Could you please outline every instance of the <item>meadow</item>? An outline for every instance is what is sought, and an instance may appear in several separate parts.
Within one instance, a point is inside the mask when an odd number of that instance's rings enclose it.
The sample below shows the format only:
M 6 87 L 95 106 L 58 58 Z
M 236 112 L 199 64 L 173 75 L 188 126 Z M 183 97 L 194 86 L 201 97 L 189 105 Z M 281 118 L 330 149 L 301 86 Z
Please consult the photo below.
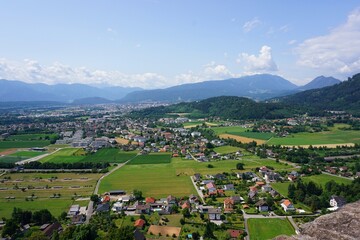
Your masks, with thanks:
M 248 224 L 250 239 L 253 240 L 257 240 L 272 239 L 277 236 L 282 235 L 286 235 L 290 236 L 296 233 L 293 227 L 290 222 L 286 219 L 270 218 L 258 219 L 252 218 L 254 219 L 249 219 L 247 220 Z
M 136 151 L 132 151 L 126 152 L 119 149 L 113 148 L 108 148 L 106 149 L 101 149 L 96 152 L 96 153 L 89 155 L 87 155 L 83 160 L 82 158 L 81 162 L 98 162 L 117 163 L 122 163 L 136 156 L 137 152 Z
M 236 135 L 235 133 L 241 133 L 246 131 L 250 129 L 247 128 L 245 128 L 238 126 L 229 126 L 227 127 L 213 127 L 212 130 L 216 133 L 214 134 L 218 135 L 226 133 L 230 133 L 230 132 Z
M 85 157 L 85 153 L 82 149 L 76 148 L 63 148 L 56 152 L 41 159 L 40 162 L 45 163 L 43 162 L 63 163 L 73 163 L 78 162 L 84 159 Z
M 8 141 L 0 141 L 0 147 L 1 149 L 18 148 L 25 148 L 40 147 L 44 147 L 50 144 L 50 141 L 48 140 L 42 140 L 24 141 L 10 141 L 6 140 Z
M 5 217 L 10 217 L 14 207 L 18 207 L 30 210 L 39 210 L 45 208 L 49 209 L 52 214 L 57 217 L 64 211 L 68 211 L 69 208 L 74 201 L 73 197 L 89 197 L 93 191 L 97 181 L 102 174 L 69 173 L 13 173 L 4 175 L 0 178 L 10 177 L 10 180 L 4 181 L 1 183 L 0 198 L 0 218 Z M 60 194 L 60 198 L 50 198 L 55 194 Z M 5 199 L 8 197 L 15 197 L 15 199 Z M 32 195 L 37 196 L 31 200 Z M 27 202 L 25 198 L 30 198 Z M 23 187 L 26 190 L 22 190 Z
M 248 131 L 250 132 L 228 132 L 229 134 L 241 136 L 249 138 L 264 140 L 268 140 L 274 136 L 274 134 L 272 133 L 267 133 L 269 132 L 264 133 L 260 132 L 254 132 Z
M 171 154 L 167 153 L 149 153 L 151 154 L 143 155 L 139 155 L 137 156 L 128 163 L 128 165 L 155 164 L 159 164 L 170 163 L 171 161 Z
M 233 160 L 219 161 L 207 163 L 205 162 L 201 163 L 193 160 L 187 160 L 180 158 L 172 158 L 171 163 L 159 164 L 139 164 L 135 165 L 127 164 L 102 180 L 100 186 L 99 193 L 103 193 L 112 190 L 122 189 L 131 192 L 135 189 L 138 189 L 142 191 L 144 196 L 152 196 L 158 198 L 165 197 L 171 194 L 175 196 L 180 197 L 196 192 L 191 182 L 190 177 L 196 173 L 205 174 L 213 174 L 225 172 L 240 172 L 236 168 L 236 164 L 240 162 L 245 163 L 245 171 L 249 171 L 261 166 L 265 165 L 274 167 L 277 170 L 285 170 L 291 168 L 291 166 L 276 162 L 272 160 L 264 159 L 260 159 L 255 156 L 251 158 L 242 160 Z M 207 167 L 211 164 L 212 168 Z
M 26 151 L 25 151 L 17 151 L 17 152 L 1 157 L 0 158 L 0 162 L 9 163 L 13 163 L 27 159 L 37 156 L 39 156 L 45 154 L 45 152 Z
M 307 132 L 292 134 L 282 138 L 278 137 L 274 137 L 267 142 L 267 144 L 272 145 L 310 145 L 333 144 L 337 144 L 356 143 L 360 143 L 360 131 L 350 130 L 343 130 L 339 129 L 339 126 L 335 125 L 335 127 L 330 128 L 330 131 L 327 131 L 311 133 Z
M 221 147 L 217 147 L 213 149 L 216 153 L 222 154 L 226 154 L 233 153 L 237 152 L 239 149 L 238 147 L 228 146 L 219 146 Z

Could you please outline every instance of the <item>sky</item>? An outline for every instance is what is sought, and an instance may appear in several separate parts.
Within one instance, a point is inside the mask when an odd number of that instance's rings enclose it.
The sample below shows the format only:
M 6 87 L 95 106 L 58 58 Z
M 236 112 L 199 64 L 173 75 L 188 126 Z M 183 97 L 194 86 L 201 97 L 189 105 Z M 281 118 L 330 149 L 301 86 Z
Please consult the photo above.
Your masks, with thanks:
M 218 1 L 210 0 L 137 0 L 121 1 L 63 0 L 59 1 L 39 0 L 26 1 L 20 0 L 0 1 L 0 79 L 19 80 L 31 83 L 82 83 L 97 86 L 108 86 L 139 87 L 147 89 L 160 88 L 208 80 L 218 80 L 262 73 L 267 73 L 281 76 L 298 85 L 303 85 L 319 75 L 332 76 L 344 80 L 356 73 L 360 72 L 360 2 L 356 0 L 304 0 L 300 1 L 288 0 L 253 0 L 249 1 L 237 0 Z

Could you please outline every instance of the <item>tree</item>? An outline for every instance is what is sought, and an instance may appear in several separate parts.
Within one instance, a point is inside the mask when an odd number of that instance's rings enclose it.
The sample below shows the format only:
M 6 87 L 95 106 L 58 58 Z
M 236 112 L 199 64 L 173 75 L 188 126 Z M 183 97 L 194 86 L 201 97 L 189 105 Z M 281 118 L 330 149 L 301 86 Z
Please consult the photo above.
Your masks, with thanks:
M 59 235 L 58 231 L 54 231 L 52 235 L 52 236 L 51 240 L 59 240 L 60 238 L 59 239 Z
M 236 169 L 239 170 L 244 170 L 244 163 L 237 163 L 236 165 Z
M 210 222 L 207 222 L 205 229 L 204 236 L 203 234 L 204 239 L 215 239 L 215 237 L 213 233 L 213 228 Z
M 143 199 L 142 192 L 142 191 L 135 189 L 133 190 L 133 194 L 136 200 L 140 200 Z
M 43 210 L 36 211 L 33 213 L 32 220 L 35 224 L 40 225 L 47 223 L 52 222 L 53 218 L 53 217 L 48 209 L 41 209 Z
M 185 218 L 189 218 L 191 216 L 189 208 L 184 208 L 182 211 L 183 217 Z
M 92 196 L 91 194 L 90 200 L 94 202 L 95 203 L 101 202 L 100 201 L 100 199 L 98 195 L 94 194 Z
M 290 184 L 288 187 L 288 196 L 290 199 L 294 199 L 295 197 L 295 191 L 296 189 L 294 184 Z
M 48 239 L 43 232 L 39 231 L 36 231 L 32 233 L 29 238 L 26 239 L 30 240 L 48 240 Z
M 197 232 L 193 232 L 192 235 L 192 239 L 195 240 L 199 240 L 200 238 L 200 234 Z
M 18 225 L 16 221 L 17 220 L 12 219 L 8 219 L 10 220 L 7 220 L 2 232 L 2 236 L 4 237 L 9 236 L 13 236 L 11 235 L 15 234 L 18 229 Z
M 97 232 L 97 230 L 95 226 L 90 224 L 86 224 L 88 225 L 83 225 L 77 226 L 73 234 L 73 239 L 80 240 L 94 240 L 98 237 Z

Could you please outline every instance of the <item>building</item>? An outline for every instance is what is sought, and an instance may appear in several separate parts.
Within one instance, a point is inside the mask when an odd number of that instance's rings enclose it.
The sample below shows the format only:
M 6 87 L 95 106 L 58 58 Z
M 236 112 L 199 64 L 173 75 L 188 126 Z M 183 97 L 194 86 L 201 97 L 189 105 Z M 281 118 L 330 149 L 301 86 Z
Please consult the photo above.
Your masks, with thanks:
M 208 212 L 209 218 L 209 220 L 220 220 L 221 218 L 221 209 L 217 208 L 209 208 L 207 212 Z
M 259 200 L 259 201 L 255 203 L 255 205 L 260 212 L 267 211 L 269 211 L 269 207 L 267 203 L 264 199 L 263 199 Z
M 346 200 L 342 197 L 340 196 L 332 195 L 330 199 L 330 206 L 333 207 L 339 208 L 345 205 L 346 204 Z
M 290 200 L 286 199 L 281 203 L 281 205 L 282 207 L 285 212 L 294 211 L 296 210 L 294 206 L 291 202 Z
M 145 224 L 146 224 L 145 220 L 141 219 L 137 219 L 134 224 L 135 227 L 138 228 L 142 229 Z

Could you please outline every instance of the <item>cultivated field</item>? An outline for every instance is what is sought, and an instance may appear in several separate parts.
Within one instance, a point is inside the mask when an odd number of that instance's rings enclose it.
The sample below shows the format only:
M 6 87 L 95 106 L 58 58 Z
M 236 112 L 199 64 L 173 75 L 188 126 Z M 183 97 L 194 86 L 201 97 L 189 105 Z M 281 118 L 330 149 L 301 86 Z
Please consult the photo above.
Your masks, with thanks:
M 274 134 L 270 133 L 254 132 L 239 132 L 241 133 L 228 132 L 229 134 L 236 135 L 249 138 L 264 140 L 268 140 L 273 137 Z
M 144 155 L 140 155 L 136 156 L 137 157 L 133 159 L 127 164 L 129 165 L 148 164 L 157 164 L 170 163 L 171 161 L 171 154 L 167 153 L 150 153 L 152 154 Z
M 63 211 L 67 211 L 68 209 L 75 200 L 72 199 L 80 196 L 85 197 L 89 197 L 93 191 L 97 181 L 102 174 L 59 173 L 14 173 L 1 176 L 0 205 L 0 217 L 10 217 L 12 211 L 14 207 L 17 207 L 29 210 L 37 210 L 45 208 L 49 209 L 55 217 L 59 216 Z M 60 198 L 54 198 L 54 194 L 60 194 Z M 5 180 L 4 177 L 10 177 L 10 180 Z
M 252 218 L 254 219 L 248 219 L 248 224 L 250 239 L 253 240 L 257 240 L 272 239 L 277 236 L 282 235 L 286 235 L 290 236 L 294 234 L 295 234 L 294 228 L 293 227 L 290 222 L 286 219 L 268 218 L 262 219 L 258 219 Z
M 202 163 L 191 160 L 186 160 L 179 158 L 172 158 L 171 163 L 163 164 L 148 164 L 130 165 L 128 164 L 103 179 L 100 186 L 99 193 L 103 193 L 112 190 L 123 189 L 130 192 L 137 188 L 142 191 L 144 196 L 152 196 L 158 198 L 165 197 L 171 194 L 178 197 L 185 196 L 196 192 L 191 182 L 190 177 L 196 173 L 207 174 L 213 174 L 225 172 L 240 172 L 236 168 L 236 164 L 240 162 L 244 163 L 245 171 L 249 171 L 261 166 L 265 165 L 274 167 L 277 170 L 286 170 L 292 167 L 281 163 L 276 163 L 275 161 L 266 159 L 260 159 L 254 156 L 243 160 L 231 160 L 211 162 L 212 168 L 208 168 L 208 163 Z
M 236 133 L 241 133 L 246 131 L 250 129 L 246 128 L 245 128 L 238 126 L 231 126 L 227 127 L 215 127 L 211 129 L 216 133 L 214 134 L 220 135 L 218 134 L 230 133 L 230 132 L 236 135 L 238 134 Z
M 284 138 L 275 137 L 266 143 L 272 145 L 325 145 L 329 147 L 335 147 L 338 145 L 352 145 L 355 143 L 360 143 L 360 131 L 350 130 L 347 131 L 341 130 L 336 126 L 327 131 L 315 133 L 300 133 L 292 134 Z
M 267 141 L 263 140 L 257 139 L 245 137 L 231 134 L 220 134 L 219 137 L 223 139 L 227 139 L 229 138 L 234 139 L 243 143 L 249 143 L 254 141 L 258 144 L 263 144 Z
M 136 151 L 132 151 L 126 152 L 119 149 L 113 148 L 109 148 L 107 149 L 101 149 L 96 152 L 96 153 L 89 155 L 87 155 L 83 160 L 82 158 L 81 162 L 99 162 L 118 163 L 122 163 L 136 156 L 137 152 Z
M 147 233 L 150 235 L 165 236 L 172 236 L 174 235 L 178 237 L 180 235 L 181 229 L 182 228 L 177 227 L 159 226 L 155 225 L 151 225 Z
M 25 151 L 24 151 L 19 151 L 12 153 L 8 155 L 1 157 L 0 158 L 0 162 L 9 163 L 13 163 L 27 159 L 45 154 L 46 152 Z
M 79 162 L 85 158 L 85 152 L 83 149 L 75 148 L 64 148 L 48 156 L 41 159 L 40 162 L 44 162 L 63 163 L 72 163 Z
M 44 147 L 50 144 L 50 141 L 44 140 L 25 141 L 10 141 L 6 140 L 8 141 L 0 141 L 0 148 L 4 149 L 13 148 L 23 148 L 40 147 Z

